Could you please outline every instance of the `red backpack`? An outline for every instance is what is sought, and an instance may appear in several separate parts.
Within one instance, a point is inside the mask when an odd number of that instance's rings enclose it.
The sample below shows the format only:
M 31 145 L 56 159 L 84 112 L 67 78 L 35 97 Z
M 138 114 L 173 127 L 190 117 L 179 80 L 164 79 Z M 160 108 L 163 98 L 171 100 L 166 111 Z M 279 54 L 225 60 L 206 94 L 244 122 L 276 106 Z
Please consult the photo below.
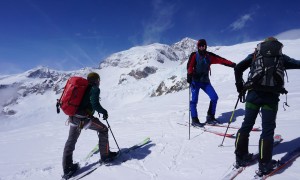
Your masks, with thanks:
M 61 96 L 57 101 L 56 108 L 57 106 L 57 113 L 59 113 L 61 108 L 65 114 L 71 116 L 75 115 L 76 112 L 81 102 L 86 90 L 88 86 L 88 80 L 85 79 L 81 77 L 75 77 L 75 76 L 69 78 L 64 88 L 64 90 Z

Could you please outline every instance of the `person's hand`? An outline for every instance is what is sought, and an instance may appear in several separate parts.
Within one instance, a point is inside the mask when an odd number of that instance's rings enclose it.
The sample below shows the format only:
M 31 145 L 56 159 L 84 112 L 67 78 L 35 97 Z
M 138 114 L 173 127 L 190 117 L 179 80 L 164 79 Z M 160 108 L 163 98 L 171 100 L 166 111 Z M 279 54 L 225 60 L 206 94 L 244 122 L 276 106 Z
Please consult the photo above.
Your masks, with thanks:
M 243 82 L 237 82 L 235 83 L 237 91 L 240 95 L 243 91 L 244 89 L 244 87 Z
M 188 74 L 187 75 L 187 81 L 190 85 L 192 81 L 192 75 Z
M 107 114 L 103 114 L 103 120 L 107 120 L 108 118 L 108 114 L 106 113 Z
M 230 66 L 233 68 L 237 67 L 236 66 L 236 63 L 234 63 Z
M 103 120 L 107 120 L 108 118 L 108 114 L 107 110 L 104 109 L 103 116 Z

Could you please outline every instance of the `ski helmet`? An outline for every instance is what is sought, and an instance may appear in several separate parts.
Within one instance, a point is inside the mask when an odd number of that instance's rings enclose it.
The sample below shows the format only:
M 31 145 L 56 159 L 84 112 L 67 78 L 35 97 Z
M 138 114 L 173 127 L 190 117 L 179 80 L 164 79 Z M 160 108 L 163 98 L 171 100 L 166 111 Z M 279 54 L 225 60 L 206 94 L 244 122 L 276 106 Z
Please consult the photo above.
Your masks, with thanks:
M 92 72 L 88 74 L 87 79 L 89 82 L 90 83 L 98 83 L 96 82 L 100 81 L 100 77 L 98 73 L 94 72 Z
M 205 44 L 205 51 L 207 47 L 206 39 L 205 41 L 205 39 L 201 39 L 199 40 L 198 40 L 197 44 L 197 48 L 201 47 L 199 46 L 204 46 Z

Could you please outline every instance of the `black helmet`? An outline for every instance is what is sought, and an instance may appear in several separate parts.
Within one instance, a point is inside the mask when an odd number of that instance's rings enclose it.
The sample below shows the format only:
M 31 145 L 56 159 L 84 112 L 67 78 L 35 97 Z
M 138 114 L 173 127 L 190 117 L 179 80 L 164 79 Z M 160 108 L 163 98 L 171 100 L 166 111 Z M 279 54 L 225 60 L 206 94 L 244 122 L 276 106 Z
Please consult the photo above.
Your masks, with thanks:
M 201 46 L 205 45 L 207 48 L 207 44 L 205 39 L 202 39 L 198 40 L 197 44 L 197 48 L 199 48 Z

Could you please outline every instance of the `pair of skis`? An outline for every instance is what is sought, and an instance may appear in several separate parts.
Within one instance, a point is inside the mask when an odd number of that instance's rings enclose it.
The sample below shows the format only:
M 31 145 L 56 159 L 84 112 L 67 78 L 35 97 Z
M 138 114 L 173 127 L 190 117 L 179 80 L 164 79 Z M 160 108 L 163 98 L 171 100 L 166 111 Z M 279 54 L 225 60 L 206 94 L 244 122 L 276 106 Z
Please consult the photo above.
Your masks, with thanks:
M 135 150 L 136 149 L 140 148 L 151 142 L 149 136 L 142 141 L 126 149 L 122 149 L 114 159 L 109 163 L 105 163 L 100 160 L 100 161 L 90 164 L 89 163 L 89 159 L 95 154 L 99 152 L 99 148 L 97 144 L 95 147 L 80 163 L 80 164 L 84 166 L 82 167 L 78 170 L 71 176 L 66 178 L 62 178 L 61 180 L 77 180 L 82 178 L 91 173 L 101 166 L 104 165 L 108 166 L 113 164 L 116 161 L 123 155 L 121 154 L 127 154 Z M 124 162 L 127 160 L 123 161 Z
M 235 163 L 233 164 L 227 173 L 223 176 L 222 180 L 232 180 L 243 171 L 246 167 L 254 164 L 257 160 L 259 156 L 259 151 L 258 151 L 253 154 L 252 158 L 247 165 L 248 166 L 243 167 L 239 167 L 237 168 Z M 283 139 L 282 139 L 281 135 L 275 135 L 274 137 L 274 141 L 273 146 L 275 147 L 282 142 Z
M 300 147 L 298 147 L 293 150 L 289 152 L 283 157 L 278 161 L 277 165 L 269 174 L 261 176 L 261 177 L 256 174 L 253 179 L 254 180 L 264 180 L 271 176 L 275 175 L 277 173 L 285 167 L 291 163 L 297 158 L 300 156 Z M 230 170 L 223 176 L 222 180 L 231 180 L 235 178 L 237 176 L 248 166 L 253 165 L 257 160 L 259 155 L 259 151 L 258 150 L 255 154 L 254 152 L 252 159 L 246 167 L 243 167 L 236 168 L 234 164 Z M 282 139 L 281 135 L 275 135 L 274 138 L 274 142 L 273 146 L 275 147 L 281 143 L 283 139 Z

